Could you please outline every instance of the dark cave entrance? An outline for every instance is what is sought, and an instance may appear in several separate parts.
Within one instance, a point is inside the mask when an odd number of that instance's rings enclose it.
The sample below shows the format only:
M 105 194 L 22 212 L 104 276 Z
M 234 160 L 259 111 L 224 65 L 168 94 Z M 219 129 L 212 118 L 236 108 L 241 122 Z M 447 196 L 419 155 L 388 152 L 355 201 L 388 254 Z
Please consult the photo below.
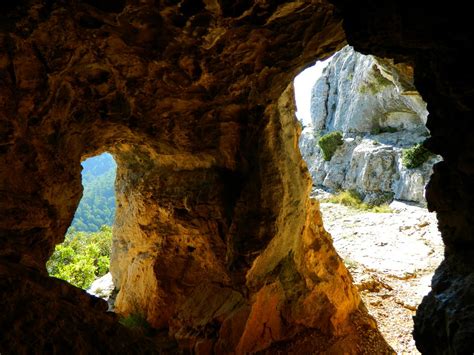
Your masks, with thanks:
M 115 184 L 117 165 L 113 156 L 106 152 L 86 159 L 82 163 L 82 174 L 83 194 L 70 227 L 67 232 L 63 243 L 57 245 L 47 264 L 47 269 L 50 276 L 62 279 L 95 295 L 107 300 L 115 288 L 109 271 L 112 240 L 112 227 L 114 222 L 116 205 Z
M 361 55 L 347 46 L 328 59 L 308 69 L 295 78 L 295 97 L 298 109 L 297 116 L 302 126 L 299 146 L 313 180 L 312 196 L 319 200 L 325 228 L 333 236 L 334 246 L 350 271 L 365 303 L 386 339 L 397 352 L 417 352 L 411 333 L 413 326 L 412 318 L 423 297 L 430 291 L 430 281 L 435 269 L 443 259 L 443 244 L 437 225 L 436 214 L 427 212 L 424 191 L 432 172 L 432 166 L 441 159 L 429 153 L 423 146 L 423 142 L 429 135 L 426 125 L 428 110 L 413 84 L 413 70 L 406 64 L 393 64 L 390 60 Z

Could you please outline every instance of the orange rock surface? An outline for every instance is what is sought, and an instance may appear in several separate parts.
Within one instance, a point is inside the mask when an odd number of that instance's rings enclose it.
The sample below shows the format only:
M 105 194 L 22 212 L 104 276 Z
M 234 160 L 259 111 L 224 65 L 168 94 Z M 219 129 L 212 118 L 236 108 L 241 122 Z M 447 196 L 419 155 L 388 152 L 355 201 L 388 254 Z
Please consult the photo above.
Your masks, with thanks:
M 432 27 L 441 12 L 436 6 L 420 16 L 428 25 L 412 26 L 411 7 L 376 3 L 335 1 L 342 12 L 326 1 L 214 1 L 92 0 L 65 1 L 25 0 L 0 4 L 0 310 L 0 353 L 175 353 L 191 351 L 198 353 L 243 353 L 257 351 L 272 353 L 385 353 L 390 352 L 364 308 L 321 222 L 317 203 L 309 200 L 310 179 L 297 147 L 298 128 L 295 122 L 291 82 L 296 74 L 317 59 L 325 58 L 346 44 L 341 14 L 345 15 L 350 43 L 383 57 L 385 52 L 402 60 L 416 59 L 415 82 L 430 105 L 437 104 L 434 118 L 427 121 L 435 136 L 449 134 L 436 114 L 452 115 L 462 124 L 457 137 L 444 145 L 434 138 L 431 146 L 447 160 L 435 170 L 427 201 L 440 212 L 440 226 L 450 246 L 449 260 L 459 260 L 462 247 L 472 250 L 472 169 L 470 147 L 472 92 L 443 58 L 463 63 L 456 48 L 468 48 L 473 39 L 464 40 L 463 27 L 457 27 L 454 47 L 445 46 L 441 34 L 433 46 L 428 34 L 419 30 Z M 124 328 L 105 308 L 104 303 L 63 282 L 47 277 L 45 265 L 55 246 L 62 241 L 81 197 L 80 161 L 104 151 L 112 152 L 117 162 L 117 208 L 111 269 L 119 293 L 116 304 L 119 315 L 142 314 L 152 326 L 169 335 L 175 349 Z M 419 315 L 418 337 L 428 349 L 436 331 L 428 322 L 437 316 L 427 309 Z M 448 261 L 440 275 L 454 275 L 459 285 L 466 285 L 473 268 L 456 268 Z M 445 305 L 433 296 L 427 300 L 441 309 L 470 309 L 455 296 Z M 466 348 L 469 337 L 456 333 L 437 337 Z M 470 320 L 452 316 L 469 330 Z M 461 209 L 453 205 L 450 196 L 457 196 Z M 426 48 L 446 48 L 432 55 Z M 455 152 L 465 152 L 459 164 Z M 436 292 L 444 293 L 441 283 Z M 408 28 L 401 36 L 397 30 Z

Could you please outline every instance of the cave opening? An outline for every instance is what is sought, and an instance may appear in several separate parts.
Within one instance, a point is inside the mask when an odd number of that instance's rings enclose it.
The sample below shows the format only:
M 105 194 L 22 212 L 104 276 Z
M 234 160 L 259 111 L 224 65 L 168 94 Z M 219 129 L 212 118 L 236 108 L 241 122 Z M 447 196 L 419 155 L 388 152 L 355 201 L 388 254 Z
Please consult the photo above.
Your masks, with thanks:
M 32 0 L 2 7 L 0 31 L 0 139 L 0 291 L 0 353 L 158 353 L 161 347 L 117 324 L 117 314 L 108 311 L 106 302 L 46 273 L 45 264 L 56 244 L 62 241 L 79 202 L 81 192 L 80 159 L 110 146 L 118 162 L 116 250 L 114 282 L 119 288 L 117 313 L 141 312 L 153 327 L 167 328 L 186 353 L 358 353 L 391 354 L 360 299 L 360 295 L 322 223 L 319 202 L 309 199 L 311 180 L 298 148 L 299 127 L 295 125 L 292 81 L 297 71 L 316 58 L 322 58 L 349 43 L 359 50 L 416 66 L 416 86 L 430 107 L 428 148 L 445 159 L 436 164 L 425 194 L 430 209 L 436 212 L 445 245 L 445 257 L 432 280 L 433 287 L 416 311 L 414 337 L 422 354 L 471 353 L 474 348 L 473 266 L 474 152 L 472 109 L 472 66 L 466 53 L 473 43 L 467 4 L 422 5 L 412 2 L 346 1 L 240 1 L 237 7 L 226 1 L 139 1 L 86 1 L 62 2 Z M 395 122 L 411 123 L 406 110 L 397 110 L 363 131 L 369 136 L 397 137 Z M 337 160 L 348 139 L 359 139 L 335 133 L 325 139 L 329 166 Z M 370 256 L 387 257 L 390 218 L 380 213 L 384 227 Z M 378 170 L 382 175 L 396 165 L 383 158 L 389 149 L 384 141 L 367 146 L 378 149 L 388 168 Z M 380 288 L 388 301 L 390 282 L 368 281 L 357 286 Z M 382 78 L 378 85 L 362 85 L 366 100 L 387 83 Z M 415 228 L 403 229 L 399 240 L 409 239 L 411 230 L 428 228 L 421 222 Z M 366 225 L 368 218 L 350 221 L 346 212 L 335 220 Z M 357 189 L 364 186 L 361 176 L 371 180 L 371 175 L 353 174 Z M 399 282 L 412 283 L 412 276 L 401 274 Z M 378 195 L 360 196 L 366 205 Z M 371 160 L 361 157 L 355 171 Z M 404 90 L 406 99 L 417 97 L 411 90 Z M 332 111 L 332 102 L 323 100 L 325 110 Z M 396 193 L 410 194 L 401 183 Z M 392 312 L 382 318 L 391 320 Z
M 430 135 L 426 125 L 428 113 L 425 103 L 413 84 L 413 68 L 406 64 L 396 64 L 389 60 L 361 54 L 348 45 L 324 61 L 320 61 L 294 78 L 296 116 L 302 127 L 299 144 L 301 153 L 313 180 L 312 197 L 320 201 L 320 207 L 325 228 L 332 236 L 335 248 L 349 270 L 369 312 L 376 320 L 383 336 L 397 353 L 418 353 L 412 336 L 414 315 L 422 299 L 431 289 L 430 282 L 436 268 L 443 260 L 443 243 L 437 225 L 436 215 L 426 210 L 425 187 L 431 177 L 433 165 L 442 159 L 424 149 L 423 143 Z
M 62 243 L 58 244 L 46 265 L 49 275 L 64 280 L 73 285 L 83 289 L 96 296 L 109 300 L 114 288 L 110 270 L 110 259 L 112 243 L 112 227 L 114 223 L 116 206 L 115 182 L 117 165 L 113 156 L 109 152 L 105 152 L 83 160 L 81 164 L 82 168 L 81 178 L 83 187 L 83 194 L 75 213 L 74 217 Z

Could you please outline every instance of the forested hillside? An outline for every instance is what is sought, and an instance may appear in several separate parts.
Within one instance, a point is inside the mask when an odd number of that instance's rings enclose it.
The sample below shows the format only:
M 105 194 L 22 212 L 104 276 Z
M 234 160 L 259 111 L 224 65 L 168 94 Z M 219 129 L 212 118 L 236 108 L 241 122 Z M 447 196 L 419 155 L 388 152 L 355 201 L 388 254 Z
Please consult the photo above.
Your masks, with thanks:
M 105 153 L 96 157 L 90 158 L 83 162 L 82 181 L 84 188 L 83 196 L 77 210 L 73 221 L 71 225 L 76 231 L 92 232 L 96 232 L 104 225 L 112 226 L 115 213 L 115 193 L 114 186 L 116 171 L 116 164 L 111 154 Z

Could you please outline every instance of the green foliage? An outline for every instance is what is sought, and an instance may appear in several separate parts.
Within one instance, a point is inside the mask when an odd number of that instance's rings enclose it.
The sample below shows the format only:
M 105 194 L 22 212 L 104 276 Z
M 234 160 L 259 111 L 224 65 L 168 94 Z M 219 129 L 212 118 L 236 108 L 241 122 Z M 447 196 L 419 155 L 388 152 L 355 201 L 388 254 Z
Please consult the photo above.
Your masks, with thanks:
M 94 280 L 104 275 L 109 271 L 111 246 L 112 242 L 112 232 L 111 227 L 103 225 L 100 229 L 100 231 L 93 233 L 78 232 L 71 228 L 62 244 L 57 245 L 54 253 L 46 264 L 49 275 L 58 278 L 62 279 L 78 287 L 85 289 L 89 288 Z
M 102 225 L 112 225 L 115 214 L 115 189 L 114 185 L 116 172 L 116 165 L 113 158 L 110 154 L 106 153 L 86 160 L 82 163 L 83 167 L 82 180 L 84 188 L 83 195 L 71 226 L 79 231 L 92 232 L 98 231 Z
M 381 213 L 392 213 L 393 211 L 390 207 L 390 206 L 386 204 L 381 204 L 383 205 L 373 206 L 369 207 L 368 211 L 370 212 Z
M 349 190 L 345 191 L 342 191 L 323 201 L 326 202 L 337 203 L 356 209 L 369 212 L 384 213 L 388 213 L 392 212 L 391 208 L 387 204 L 383 204 L 378 206 L 372 206 L 367 204 L 362 201 L 362 197 L 357 191 L 353 190 Z
M 415 168 L 421 165 L 425 162 L 431 157 L 432 153 L 425 148 L 422 144 L 417 144 L 408 149 L 403 149 L 402 154 L 402 163 L 406 168 L 411 169 Z
M 115 189 L 114 185 L 116 170 L 116 163 L 110 154 L 105 153 L 93 158 L 88 159 L 83 162 L 82 182 L 84 187 L 83 196 L 77 210 L 73 221 L 63 243 L 56 246 L 55 251 L 47 263 L 47 269 L 50 275 L 64 280 L 78 287 L 85 289 L 89 288 L 92 282 L 109 271 L 112 236 L 111 227 L 115 213 Z
M 346 206 L 355 208 L 360 209 L 360 206 L 363 204 L 362 199 L 360 195 L 357 191 L 353 190 L 348 190 L 346 191 L 341 191 L 327 199 L 326 201 L 328 202 L 341 204 Z
M 122 318 L 121 318 L 119 322 L 123 325 L 129 328 L 141 328 L 150 327 L 149 323 L 148 322 L 145 317 L 142 314 L 134 313 Z
M 319 139 L 318 144 L 322 151 L 324 160 L 327 161 L 331 160 L 333 155 L 339 146 L 343 144 L 342 132 L 338 131 L 334 131 L 324 135 Z
M 145 316 L 139 313 L 133 313 L 129 315 L 120 319 L 119 322 L 120 323 L 126 327 L 135 331 L 141 333 L 145 335 L 152 335 L 154 329 L 153 328 L 148 322 Z

